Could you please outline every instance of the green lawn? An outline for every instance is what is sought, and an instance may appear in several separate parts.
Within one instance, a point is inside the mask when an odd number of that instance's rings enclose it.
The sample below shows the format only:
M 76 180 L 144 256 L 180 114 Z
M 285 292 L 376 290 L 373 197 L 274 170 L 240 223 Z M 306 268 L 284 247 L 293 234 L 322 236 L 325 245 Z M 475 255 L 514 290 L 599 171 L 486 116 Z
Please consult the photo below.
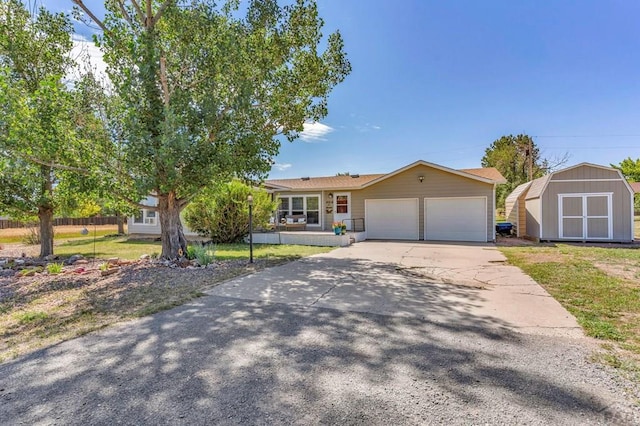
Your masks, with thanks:
M 97 237 L 95 244 L 95 254 L 97 258 L 107 258 L 116 257 L 124 259 L 138 259 L 142 254 L 159 255 L 162 249 L 160 242 L 141 240 L 129 240 L 125 237 Z M 254 258 L 271 258 L 292 259 L 330 251 L 331 247 L 300 246 L 284 245 L 262 245 L 254 244 Z M 94 241 L 92 237 L 71 240 L 56 246 L 53 252 L 62 256 L 69 256 L 75 254 L 80 254 L 88 258 L 92 258 L 94 254 Z M 215 256 L 217 260 L 249 259 L 249 244 L 221 244 L 215 246 Z
M 0 232 L 0 243 L 10 244 L 11 243 L 22 243 L 24 238 L 24 233 L 19 234 L 4 235 Z M 79 232 L 54 232 L 54 240 L 59 241 L 64 240 L 84 238 Z M 96 236 L 101 237 L 107 235 L 115 234 L 115 231 L 111 229 L 102 229 L 96 231 Z M 90 231 L 90 235 L 93 236 L 93 231 Z M 83 229 L 79 225 L 78 229 Z
M 633 358 L 640 359 L 640 249 L 629 246 L 603 247 L 592 247 L 585 245 L 558 244 L 551 246 L 503 247 L 499 248 L 506 256 L 511 264 L 518 266 L 540 284 L 569 311 L 575 316 L 587 335 L 609 342 L 614 346 L 631 354 Z

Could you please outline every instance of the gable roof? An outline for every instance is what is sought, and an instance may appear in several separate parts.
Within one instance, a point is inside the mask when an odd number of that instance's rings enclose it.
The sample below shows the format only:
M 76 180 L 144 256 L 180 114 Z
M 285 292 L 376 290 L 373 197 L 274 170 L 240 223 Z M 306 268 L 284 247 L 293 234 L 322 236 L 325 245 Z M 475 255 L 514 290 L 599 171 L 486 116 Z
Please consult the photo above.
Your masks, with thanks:
M 586 162 L 583 162 L 576 165 L 560 170 L 555 171 L 535 180 L 531 181 L 531 187 L 526 196 L 526 200 L 538 198 L 543 194 L 547 186 L 553 175 L 584 166 L 616 171 L 620 178 L 631 192 L 633 193 L 634 191 L 629 182 L 626 181 L 619 170 L 614 168 L 595 164 Z
M 640 182 L 629 182 L 629 184 L 634 192 L 635 193 L 640 193 Z
M 265 181 L 265 186 L 277 190 L 336 190 L 359 189 L 369 186 L 403 172 L 419 165 L 423 165 L 478 181 L 490 184 L 499 183 L 504 183 L 507 181 L 496 168 L 465 169 L 457 170 L 420 160 L 388 174 L 375 174 L 317 177 L 286 179 L 275 179 Z

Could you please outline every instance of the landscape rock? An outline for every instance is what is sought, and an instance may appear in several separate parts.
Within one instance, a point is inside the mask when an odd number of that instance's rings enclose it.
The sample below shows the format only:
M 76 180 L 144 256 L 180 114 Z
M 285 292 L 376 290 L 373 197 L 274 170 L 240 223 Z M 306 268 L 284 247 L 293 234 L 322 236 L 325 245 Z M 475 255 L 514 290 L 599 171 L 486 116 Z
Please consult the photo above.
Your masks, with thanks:
M 140 256 L 140 258 L 141 260 L 145 260 L 150 259 L 150 255 L 148 254 L 144 254 Z
M 115 257 L 113 258 L 111 258 L 107 259 L 107 264 L 112 265 L 116 265 L 120 263 L 120 262 L 119 258 Z
M 114 274 L 118 272 L 119 270 L 119 268 L 109 268 L 111 269 L 103 270 L 100 272 L 101 276 L 106 276 Z
M 54 254 L 52 254 L 45 257 L 44 260 L 49 261 L 51 261 L 59 259 L 59 256 Z
M 88 264 L 89 262 L 88 260 L 84 259 L 80 259 L 73 262 L 73 265 L 79 265 Z
M 73 264 L 77 261 L 84 258 L 82 255 L 78 254 L 70 256 L 65 263 L 68 265 L 72 265 Z

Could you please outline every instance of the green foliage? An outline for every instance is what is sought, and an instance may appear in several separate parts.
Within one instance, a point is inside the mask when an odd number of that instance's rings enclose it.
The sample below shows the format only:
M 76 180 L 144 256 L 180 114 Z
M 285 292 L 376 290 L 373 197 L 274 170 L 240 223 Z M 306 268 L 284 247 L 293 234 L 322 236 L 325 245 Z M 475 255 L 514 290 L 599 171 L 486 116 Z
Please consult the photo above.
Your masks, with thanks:
M 51 219 L 64 198 L 77 196 L 83 189 L 92 183 L 90 165 L 99 162 L 97 143 L 102 126 L 92 107 L 90 92 L 95 88 L 90 77 L 80 77 L 72 84 L 64 79 L 74 71 L 74 62 L 70 55 L 72 24 L 65 14 L 52 14 L 41 8 L 32 16 L 20 0 L 8 0 L 0 3 L 0 35 L 0 154 L 0 212 L 13 216 L 38 216 L 41 228 L 41 257 L 53 252 L 53 231 Z
M 157 194 L 162 227 L 163 257 L 174 258 L 186 245 L 179 221 L 179 213 L 205 186 L 238 177 L 257 182 L 266 176 L 279 149 L 279 134 L 293 141 L 299 136 L 305 122 L 319 120 L 327 115 L 328 93 L 350 73 L 351 67 L 344 52 L 343 39 L 338 31 L 323 38 L 322 25 L 315 0 L 299 0 L 282 8 L 273 0 L 252 1 L 247 5 L 234 1 L 218 3 L 212 0 L 166 1 L 152 3 L 152 20 L 138 14 L 131 2 L 105 2 L 107 12 L 104 21 L 98 23 L 104 31 L 97 41 L 103 48 L 112 83 L 121 102 L 121 140 L 126 141 L 122 146 L 121 164 L 136 194 Z M 77 0 L 76 4 L 87 12 L 84 2 Z
M 207 244 L 194 244 L 187 247 L 187 251 L 192 250 L 193 259 L 197 260 L 198 264 L 202 266 L 207 266 L 215 261 L 215 245 Z
M 621 171 L 625 178 L 632 182 L 640 182 L 640 158 L 633 160 L 630 156 L 622 161 L 617 165 L 611 164 L 611 166 Z
M 611 164 L 611 166 L 621 171 L 624 177 L 631 182 L 640 182 L 640 158 L 634 160 L 629 157 L 622 161 L 617 165 Z M 636 214 L 640 214 L 640 194 L 635 194 L 634 199 L 634 209 Z
M 258 190 L 253 190 L 248 186 L 236 180 L 232 182 L 207 189 L 185 209 L 184 218 L 189 228 L 201 235 L 209 238 L 216 243 L 230 243 L 240 241 L 249 233 L 249 212 L 247 200 L 248 195 L 253 195 L 253 223 L 254 229 L 268 226 L 269 220 L 277 205 L 266 191 Z
M 523 134 L 515 136 L 511 135 L 503 136 L 495 141 L 485 150 L 485 154 L 481 161 L 482 167 L 496 167 L 508 182 L 507 184 L 499 185 L 496 190 L 497 207 L 504 208 L 504 202 L 508 194 L 512 192 L 517 186 L 528 181 L 528 159 L 530 154 L 532 156 L 532 175 L 533 179 L 543 176 L 549 168 L 549 162 L 541 158 L 539 150 L 535 143 L 530 136 Z M 533 148 L 529 154 L 530 145 Z
M 63 263 L 48 263 L 46 267 L 48 273 L 53 274 L 58 274 L 62 272 L 63 267 Z

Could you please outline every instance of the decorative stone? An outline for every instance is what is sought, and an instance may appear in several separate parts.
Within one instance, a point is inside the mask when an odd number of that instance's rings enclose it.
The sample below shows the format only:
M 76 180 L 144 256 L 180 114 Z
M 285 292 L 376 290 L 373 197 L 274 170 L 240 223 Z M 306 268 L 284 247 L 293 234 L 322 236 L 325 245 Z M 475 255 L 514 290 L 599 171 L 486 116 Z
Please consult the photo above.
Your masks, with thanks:
M 108 264 L 111 265 L 115 265 L 119 264 L 119 258 L 115 257 L 113 258 L 109 258 L 107 261 Z
M 150 255 L 148 254 L 144 254 L 140 256 L 141 261 L 142 260 L 146 260 L 150 259 Z
M 71 265 L 75 263 L 77 261 L 84 258 L 83 256 L 79 254 L 75 254 L 68 258 L 66 262 L 64 262 L 68 265 Z

